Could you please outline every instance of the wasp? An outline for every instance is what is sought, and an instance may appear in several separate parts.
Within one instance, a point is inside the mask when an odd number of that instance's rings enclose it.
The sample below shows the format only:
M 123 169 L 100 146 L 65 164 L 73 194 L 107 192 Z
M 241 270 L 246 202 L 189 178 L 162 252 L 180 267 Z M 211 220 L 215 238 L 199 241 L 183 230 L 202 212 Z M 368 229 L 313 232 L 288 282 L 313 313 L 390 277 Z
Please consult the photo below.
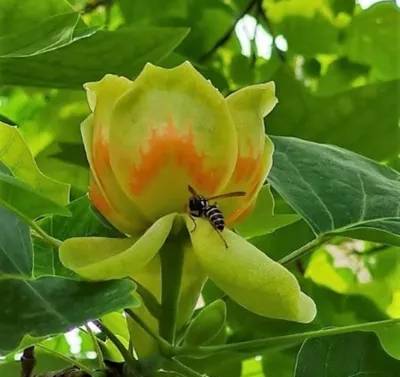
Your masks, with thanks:
M 189 211 L 189 215 L 193 221 L 194 225 L 192 232 L 196 229 L 196 223 L 193 217 L 202 217 L 208 219 L 210 223 L 224 243 L 226 248 L 228 248 L 228 246 L 221 234 L 225 227 L 225 222 L 224 217 L 222 213 L 217 206 L 217 203 L 211 204 L 208 202 L 211 200 L 227 198 L 232 197 L 244 196 L 246 193 L 242 191 L 231 192 L 210 197 L 207 198 L 198 194 L 189 184 L 188 187 L 189 191 L 191 194 L 188 204 Z

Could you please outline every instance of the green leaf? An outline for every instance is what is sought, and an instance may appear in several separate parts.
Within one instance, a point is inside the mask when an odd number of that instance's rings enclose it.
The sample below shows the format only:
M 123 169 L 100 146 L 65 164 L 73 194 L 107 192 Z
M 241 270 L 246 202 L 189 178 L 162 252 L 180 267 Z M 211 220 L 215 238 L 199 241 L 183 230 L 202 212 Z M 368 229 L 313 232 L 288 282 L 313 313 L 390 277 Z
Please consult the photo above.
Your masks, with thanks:
M 18 57 L 33 55 L 59 47 L 70 42 L 72 38 L 75 26 L 79 19 L 79 13 L 73 12 L 69 12 L 51 17 L 39 25 L 29 30 L 27 30 L 21 33 L 0 37 L 0 56 Z
M 338 14 L 342 12 L 352 15 L 354 11 L 356 3 L 356 1 L 354 0 L 327 0 L 335 14 Z
M 202 309 L 199 313 L 190 323 L 184 338 L 184 344 L 186 345 L 197 346 L 206 344 L 213 340 L 225 327 L 226 317 L 226 306 L 223 300 L 217 300 Z
M 168 7 L 165 7 L 165 2 L 162 0 L 137 0 L 133 1 L 129 0 L 118 0 L 119 5 L 126 23 L 132 23 L 151 24 L 155 25 L 160 23 L 160 20 L 167 18 L 183 18 L 186 14 L 189 6 L 186 0 L 170 0 L 168 3 Z
M 14 275 L 31 276 L 32 274 L 33 261 L 32 244 L 29 226 L 7 210 L 0 207 L 0 277 L 3 275 Z
M 288 254 L 298 249 L 302 246 L 311 241 L 315 236 L 315 235 L 307 223 L 302 219 L 286 226 L 278 229 L 272 233 L 266 234 L 249 239 L 250 242 L 265 253 L 274 260 L 279 260 Z
M 242 222 L 234 228 L 244 237 L 254 237 L 275 231 L 277 229 L 288 225 L 300 219 L 300 217 L 296 214 L 274 214 L 274 199 L 269 185 L 263 186 L 258 195 L 254 209 L 250 216 L 246 218 L 246 220 Z
M 272 185 L 279 193 L 308 223 L 317 235 L 331 233 L 338 234 L 349 230 L 360 229 L 372 229 L 376 232 L 383 232 L 386 236 L 391 235 L 388 239 L 392 244 L 400 244 L 400 203 L 398 199 L 400 195 L 400 174 L 394 170 L 361 156 L 337 147 L 309 142 L 293 138 L 272 137 L 275 147 L 274 163 L 269 178 Z
M 80 282 L 57 277 L 42 277 L 36 280 L 12 279 L 0 279 L 0 294 L 2 298 L 2 307 L 8 309 L 0 311 L 0 332 L 2 336 L 0 340 L 0 353 L 4 354 L 13 351 L 19 344 L 26 333 L 35 338 L 57 333 L 64 332 L 73 327 L 81 324 L 90 319 L 97 318 L 112 311 L 127 307 L 137 306 L 138 302 L 131 294 L 135 287 L 134 283 L 128 280 L 101 282 Z
M 262 355 L 262 365 L 264 374 L 263 377 L 293 377 L 293 373 L 295 369 L 296 359 L 297 353 L 293 352 L 298 350 L 298 346 L 290 349 L 276 352 L 270 352 Z
M 400 34 L 398 31 L 398 26 L 400 22 L 400 10 L 394 2 L 385 1 L 375 4 L 364 11 L 357 14 L 353 19 L 348 31 L 347 38 L 345 42 L 345 50 L 350 60 L 359 63 L 371 65 L 376 76 L 382 80 L 392 80 L 400 77 L 400 56 L 398 52 L 398 47 L 400 44 Z
M 28 221 L 47 214 L 57 214 L 63 216 L 69 216 L 70 214 L 67 208 L 63 207 L 43 196 L 29 186 L 20 181 L 15 178 L 0 172 L 0 204 L 16 214 L 19 217 Z
M 0 0 L 0 35 L 4 35 L 17 34 L 26 32 L 36 25 L 45 21 L 52 16 L 63 13 L 72 12 L 73 10 L 72 6 L 65 0 L 53 0 L 41 1 L 39 2 L 35 0 L 24 0 L 23 4 L 18 0 Z
M 11 172 L 14 176 L 31 186 L 47 198 L 62 205 L 66 205 L 69 200 L 69 185 L 58 182 L 46 176 L 39 170 L 31 153 L 28 147 L 17 128 L 5 124 L 0 121 L 0 162 L 4 164 Z
M 80 89 L 85 82 L 100 80 L 105 74 L 110 73 L 121 75 L 130 78 L 136 76 L 147 62 L 156 63 L 166 56 L 181 42 L 189 30 L 182 28 L 165 28 L 151 27 L 141 28 L 137 27 L 115 30 L 117 31 L 99 31 L 89 37 L 74 40 L 69 44 L 57 49 L 32 56 L 22 57 L 0 57 L 0 68 L 3 84 L 59 88 L 73 88 Z
M 340 58 L 333 61 L 328 67 L 325 73 L 318 82 L 317 95 L 332 95 L 347 90 L 351 89 L 356 81 L 362 79 L 366 80 L 366 77 L 369 72 L 370 67 L 362 64 L 354 63 L 345 58 Z
M 364 86 L 321 98 L 311 94 L 286 68 L 282 68 L 272 78 L 276 84 L 279 103 L 272 113 L 268 115 L 266 122 L 266 130 L 267 134 L 283 136 L 291 136 L 312 141 L 336 145 L 377 160 L 383 160 L 397 156 L 400 152 L 400 129 L 397 124 L 400 116 L 400 109 L 398 105 L 398 100 L 400 93 L 400 81 L 394 81 Z
M 400 370 L 400 362 L 390 357 L 383 351 L 375 334 L 367 332 L 356 332 L 352 333 L 319 339 L 312 339 L 305 341 L 299 353 L 294 377 L 322 377 L 320 376 L 333 377 L 365 376 L 384 377 L 397 377 Z
M 269 18 L 273 25 L 273 30 L 276 35 L 282 34 L 286 39 L 291 52 L 304 56 L 311 57 L 317 54 L 330 54 L 336 52 L 339 33 L 339 29 L 335 25 L 329 9 L 323 2 L 316 0 L 287 0 L 289 1 L 266 2 L 266 11 Z
M 113 229 L 104 225 L 95 214 L 91 208 L 91 203 L 86 195 L 72 202 L 68 207 L 72 215 L 69 219 L 62 216 L 52 216 L 41 220 L 38 224 L 46 233 L 55 238 L 63 241 L 69 238 L 98 236 L 103 237 L 121 237 L 122 235 Z M 80 279 L 77 275 L 63 265 L 59 259 L 58 250 L 39 239 L 34 239 L 34 246 L 35 255 L 34 262 L 34 275 L 37 277 L 41 275 L 54 275 Z

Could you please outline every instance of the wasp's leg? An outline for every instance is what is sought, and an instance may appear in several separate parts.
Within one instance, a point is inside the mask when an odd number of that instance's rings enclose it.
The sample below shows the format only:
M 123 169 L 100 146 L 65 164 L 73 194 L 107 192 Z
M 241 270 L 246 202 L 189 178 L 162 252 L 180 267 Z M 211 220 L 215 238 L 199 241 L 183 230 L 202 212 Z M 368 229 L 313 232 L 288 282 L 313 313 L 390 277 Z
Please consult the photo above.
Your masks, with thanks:
M 226 249 L 228 249 L 228 245 L 226 241 L 223 237 L 220 231 L 216 228 L 212 222 L 210 222 L 210 223 L 216 232 L 223 242 L 225 246 Z
M 215 230 L 223 242 L 225 246 L 226 249 L 228 249 L 228 245 L 226 241 L 223 237 L 221 233 L 216 228 Z
M 191 233 L 195 231 L 197 227 L 197 225 L 193 216 L 189 213 L 190 214 L 188 214 L 192 221 L 193 221 L 194 227 L 190 232 Z

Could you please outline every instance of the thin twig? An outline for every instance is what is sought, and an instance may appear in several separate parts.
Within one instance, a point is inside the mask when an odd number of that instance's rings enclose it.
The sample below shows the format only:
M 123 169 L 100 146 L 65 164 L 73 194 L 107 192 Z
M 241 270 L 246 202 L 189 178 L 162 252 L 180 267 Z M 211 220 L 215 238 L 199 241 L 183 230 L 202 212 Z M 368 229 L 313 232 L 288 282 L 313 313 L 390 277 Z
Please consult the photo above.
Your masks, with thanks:
M 93 321 L 97 327 L 101 328 L 100 329 L 110 340 L 116 347 L 123 357 L 125 361 L 133 370 L 138 371 L 140 368 L 138 361 L 134 359 L 133 355 L 129 353 L 129 351 L 112 331 L 100 321 L 96 320 L 97 321 Z
M 278 263 L 283 264 L 281 265 L 286 265 L 294 261 L 312 251 L 317 248 L 321 246 L 325 243 L 329 241 L 330 237 L 327 237 L 321 236 L 314 239 L 293 252 L 278 261 Z
M 259 0 L 250 0 L 248 4 L 245 8 L 237 17 L 234 22 L 231 26 L 225 33 L 215 44 L 211 49 L 199 58 L 199 62 L 203 62 L 213 55 L 216 51 L 228 41 L 234 31 L 237 24 L 253 7 Z
M 32 346 L 25 349 L 24 348 L 23 354 L 20 359 L 21 363 L 21 377 L 31 377 L 33 371 L 36 364 L 36 360 L 34 352 L 34 346 Z

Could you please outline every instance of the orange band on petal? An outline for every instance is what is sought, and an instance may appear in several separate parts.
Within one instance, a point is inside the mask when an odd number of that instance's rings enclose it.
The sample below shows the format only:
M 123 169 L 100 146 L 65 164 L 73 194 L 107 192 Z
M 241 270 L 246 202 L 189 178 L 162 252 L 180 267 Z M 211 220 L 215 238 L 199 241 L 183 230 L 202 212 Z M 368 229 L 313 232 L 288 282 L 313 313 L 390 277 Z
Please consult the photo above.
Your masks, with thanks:
M 239 148 L 239 152 L 234 172 L 234 179 L 237 183 L 242 182 L 247 182 L 250 178 L 254 176 L 255 169 L 259 169 L 262 162 L 262 153 L 255 156 L 254 149 L 251 143 L 249 142 L 249 149 L 248 156 L 243 156 Z
M 110 167 L 109 144 L 99 135 L 95 139 L 93 147 L 93 166 L 97 176 L 102 177 L 102 172 L 105 166 L 109 171 Z
M 143 193 L 146 188 L 168 162 L 173 160 L 176 166 L 180 168 L 186 172 L 191 182 L 195 183 L 196 187 L 203 192 L 215 192 L 221 183 L 221 179 L 223 172 L 223 168 L 206 168 L 205 163 L 206 158 L 204 154 L 199 154 L 196 150 L 194 134 L 191 126 L 188 126 L 188 134 L 180 134 L 174 125 L 171 116 L 167 122 L 165 128 L 152 128 L 150 136 L 145 146 L 140 149 L 140 154 L 141 164 L 131 167 L 130 176 L 130 190 L 132 194 L 139 195 Z
M 241 157 L 238 158 L 236 169 L 238 169 L 238 165 L 241 164 L 247 163 L 252 167 L 249 171 L 246 166 L 240 174 L 242 180 L 246 180 L 250 179 L 248 184 L 246 194 L 243 200 L 244 203 L 248 202 L 248 206 L 244 205 L 237 209 L 226 218 L 226 222 L 228 225 L 233 223 L 243 217 L 243 219 L 248 212 L 248 210 L 251 211 L 251 204 L 254 200 L 260 188 L 263 183 L 264 174 L 263 155 L 261 155 L 257 158 Z M 235 178 L 237 178 L 237 173 L 235 169 Z M 242 174 L 246 171 L 246 175 Z
M 96 209 L 106 217 L 112 213 L 113 212 L 112 208 L 108 202 L 97 185 L 93 179 L 89 187 L 89 196 L 92 202 Z

